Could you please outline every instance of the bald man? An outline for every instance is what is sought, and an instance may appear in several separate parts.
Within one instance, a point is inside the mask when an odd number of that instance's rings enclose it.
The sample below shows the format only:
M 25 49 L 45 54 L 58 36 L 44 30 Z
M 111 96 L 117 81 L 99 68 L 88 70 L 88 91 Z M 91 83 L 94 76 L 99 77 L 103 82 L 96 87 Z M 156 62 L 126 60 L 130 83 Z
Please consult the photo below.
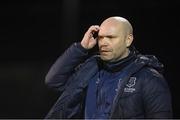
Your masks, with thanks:
M 171 97 L 167 83 L 162 74 L 163 65 L 159 62 L 155 56 L 145 55 L 140 54 L 132 45 L 133 39 L 133 29 L 129 21 L 121 17 L 115 16 L 107 19 L 99 26 L 98 25 L 94 25 L 89 28 L 85 34 L 81 42 L 72 44 L 57 60 L 50 69 L 45 80 L 46 84 L 61 93 L 59 98 L 47 115 L 46 118 L 74 118 L 91 119 L 134 118 L 172 118 Z M 89 54 L 89 51 L 94 48 L 96 44 L 98 44 L 99 50 L 99 54 L 95 55 Z M 98 33 L 97 37 L 94 36 Z

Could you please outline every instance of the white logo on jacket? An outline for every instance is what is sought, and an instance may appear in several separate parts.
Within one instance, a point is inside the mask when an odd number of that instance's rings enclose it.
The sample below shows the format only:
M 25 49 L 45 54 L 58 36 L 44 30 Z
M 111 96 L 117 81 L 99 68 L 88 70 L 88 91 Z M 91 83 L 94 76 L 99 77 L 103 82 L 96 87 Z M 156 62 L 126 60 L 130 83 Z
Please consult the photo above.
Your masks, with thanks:
M 135 91 L 136 89 L 134 87 L 136 83 L 136 77 L 130 77 L 130 78 L 127 84 L 126 85 L 125 89 L 124 87 L 124 92 L 130 92 L 131 93 Z

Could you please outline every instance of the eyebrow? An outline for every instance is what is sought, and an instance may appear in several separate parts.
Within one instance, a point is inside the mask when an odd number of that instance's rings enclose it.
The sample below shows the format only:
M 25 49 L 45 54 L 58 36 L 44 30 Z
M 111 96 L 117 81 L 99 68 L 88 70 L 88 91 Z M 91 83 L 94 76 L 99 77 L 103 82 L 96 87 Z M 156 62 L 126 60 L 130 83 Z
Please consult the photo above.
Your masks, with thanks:
M 113 38 L 117 36 L 115 35 L 98 35 L 99 38 L 104 37 Z

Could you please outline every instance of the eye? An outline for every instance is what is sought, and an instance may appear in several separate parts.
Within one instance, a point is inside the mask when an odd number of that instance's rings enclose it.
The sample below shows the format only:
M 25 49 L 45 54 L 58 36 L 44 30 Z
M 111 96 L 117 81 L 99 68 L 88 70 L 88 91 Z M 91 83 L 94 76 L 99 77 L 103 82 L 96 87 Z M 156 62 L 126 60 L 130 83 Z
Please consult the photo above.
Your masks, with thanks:
M 116 37 L 112 35 L 107 35 L 109 36 L 105 36 L 110 39 L 112 39 Z
M 103 36 L 98 36 L 98 40 L 103 39 Z

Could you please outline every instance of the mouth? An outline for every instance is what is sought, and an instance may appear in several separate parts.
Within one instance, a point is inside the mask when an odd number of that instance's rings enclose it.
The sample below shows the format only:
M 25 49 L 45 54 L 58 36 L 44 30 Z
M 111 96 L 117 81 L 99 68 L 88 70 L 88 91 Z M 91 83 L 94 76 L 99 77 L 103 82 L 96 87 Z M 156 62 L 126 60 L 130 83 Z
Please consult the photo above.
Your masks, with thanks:
M 100 50 L 100 54 L 107 54 L 111 52 L 112 51 L 104 50 Z
M 101 52 L 112 52 L 112 49 L 108 49 L 102 48 L 98 50 Z
M 100 46 L 99 48 L 99 52 L 101 55 L 105 55 L 111 53 L 112 51 L 112 49 L 106 47 Z
M 109 52 L 109 50 L 100 50 L 100 52 Z

